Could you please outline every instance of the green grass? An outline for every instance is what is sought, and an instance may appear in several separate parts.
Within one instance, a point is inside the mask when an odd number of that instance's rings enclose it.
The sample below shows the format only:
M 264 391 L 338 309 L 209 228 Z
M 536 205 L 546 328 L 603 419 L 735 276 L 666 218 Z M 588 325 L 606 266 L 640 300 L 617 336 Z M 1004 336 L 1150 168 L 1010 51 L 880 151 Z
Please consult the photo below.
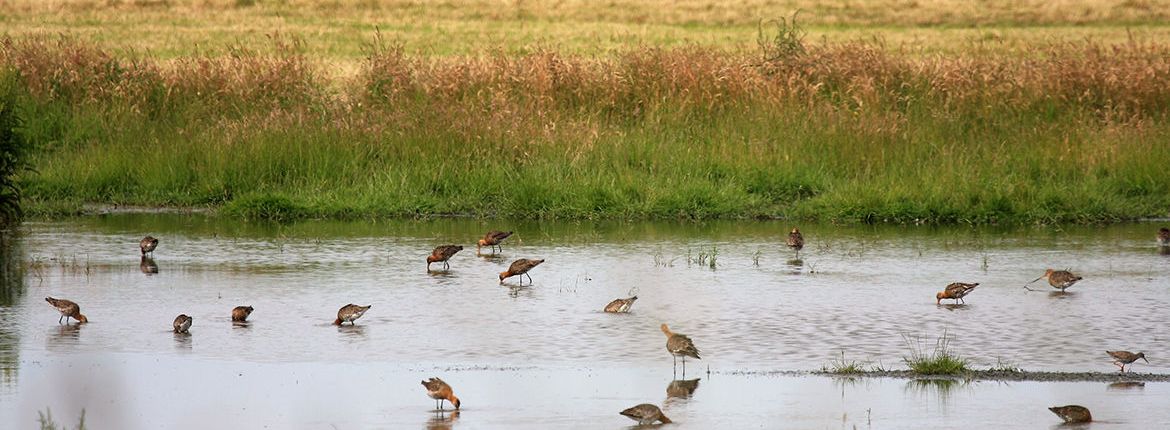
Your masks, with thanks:
M 839 358 L 835 358 L 826 365 L 822 365 L 821 372 L 839 375 L 858 375 L 868 372 L 864 367 L 864 363 L 846 359 L 844 350 L 842 350 Z
M 1170 203 L 1170 177 L 1163 168 L 1170 155 L 1169 44 L 1136 40 L 1119 46 L 1085 42 L 1033 46 L 1038 58 L 978 53 L 925 59 L 912 52 L 891 52 L 879 42 L 805 45 L 802 53 L 773 58 L 700 47 L 665 50 L 647 46 L 600 57 L 584 57 L 536 47 L 522 54 L 499 50 L 477 57 L 438 58 L 408 54 L 402 46 L 376 39 L 367 44 L 367 56 L 352 78 L 337 78 L 320 67 L 299 39 L 276 37 L 264 48 L 233 48 L 231 56 L 195 55 L 168 62 L 123 56 L 71 37 L 8 38 L 0 56 L 22 79 L 23 137 L 36 145 L 32 171 L 19 177 L 29 211 L 51 215 L 76 213 L 86 203 L 221 208 L 225 214 L 248 219 L 419 217 L 458 215 L 551 219 L 641 219 L 784 218 L 827 221 L 956 224 L 1106 222 L 1165 215 Z M 764 43 L 792 43 L 792 39 L 763 37 Z
M 944 331 L 942 336 L 936 339 L 933 346 L 928 348 L 921 337 L 912 339 L 906 335 L 902 335 L 910 351 L 910 355 L 903 358 L 905 363 L 910 367 L 911 371 L 921 375 L 958 375 L 969 371 L 968 361 L 950 351 L 949 346 L 950 339 Z

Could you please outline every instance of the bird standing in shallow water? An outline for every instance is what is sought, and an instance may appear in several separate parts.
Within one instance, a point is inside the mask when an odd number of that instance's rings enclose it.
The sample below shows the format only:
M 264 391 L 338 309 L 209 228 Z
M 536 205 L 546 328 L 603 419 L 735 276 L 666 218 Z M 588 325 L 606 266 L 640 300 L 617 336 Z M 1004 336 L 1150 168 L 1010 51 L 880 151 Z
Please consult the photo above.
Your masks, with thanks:
M 184 314 L 180 314 L 174 319 L 173 325 L 174 333 L 188 333 L 188 329 L 189 329 L 193 322 L 193 318 Z
M 793 249 L 796 253 L 797 258 L 799 258 L 799 253 L 802 249 L 804 245 L 804 238 L 799 229 L 794 227 L 788 235 L 786 244 L 789 248 Z
M 522 259 L 524 258 L 513 261 L 506 272 L 500 272 L 499 277 L 501 286 L 506 278 L 514 276 L 521 276 L 520 280 L 520 284 L 523 285 L 523 275 L 525 275 L 533 268 L 543 263 L 546 260 L 542 259 L 538 260 L 534 259 Z M 531 284 L 532 280 L 530 275 L 527 275 L 529 278 Z
M 667 337 L 666 348 L 675 360 L 675 366 L 677 366 L 677 358 L 682 358 L 682 363 L 683 373 L 685 376 L 685 358 L 689 356 L 697 359 L 701 359 L 699 355 L 700 351 L 694 346 L 693 342 L 688 336 L 672 332 L 669 328 L 667 324 L 663 323 L 660 328 Z
M 63 299 L 58 299 L 50 297 L 46 297 L 45 300 L 59 311 L 61 315 L 59 319 L 59 325 L 64 318 L 67 324 L 69 318 L 77 320 L 79 324 L 88 322 L 87 318 L 80 313 L 80 308 L 78 304 L 72 301 Z
M 148 235 L 140 241 L 140 246 L 141 254 L 145 255 L 149 252 L 153 257 L 153 251 L 157 248 L 159 240 L 158 239 Z
M 1159 229 L 1157 236 L 1157 241 L 1160 246 L 1165 247 L 1170 247 L 1170 228 L 1164 227 Z
M 1068 423 L 1085 423 L 1093 421 L 1091 415 L 1088 409 L 1082 406 L 1076 405 L 1065 405 L 1067 406 L 1051 407 L 1047 408 Z
M 477 254 L 479 254 L 482 246 L 490 246 L 493 254 L 494 254 L 497 246 L 502 253 L 502 247 L 501 242 L 513 234 L 512 230 L 505 232 L 492 230 L 486 233 L 484 237 L 477 242 Z
M 337 318 L 333 323 L 333 325 L 341 325 L 345 322 L 351 323 L 351 325 L 355 325 L 355 320 L 361 317 L 373 305 L 361 306 L 351 303 L 340 308 L 337 314 Z
M 641 425 L 653 424 L 656 420 L 664 424 L 672 423 L 672 421 L 663 414 L 660 408 L 652 404 L 639 404 L 639 405 L 623 410 L 620 414 L 628 417 L 636 421 Z
M 945 290 L 936 294 L 936 304 L 940 304 L 942 299 L 954 299 L 956 303 L 963 301 L 963 297 L 969 293 L 979 285 L 979 283 L 966 283 L 956 282 L 948 285 Z
M 1112 363 L 1119 366 L 1121 374 L 1125 372 L 1125 365 L 1130 364 L 1139 359 L 1141 359 L 1149 363 L 1143 352 L 1134 353 L 1127 351 L 1106 351 L 1106 353 L 1116 360 Z
M 463 249 L 463 246 L 451 245 L 442 245 L 437 247 L 433 250 L 431 255 L 427 257 L 427 270 L 429 271 L 430 265 L 435 262 L 442 262 L 444 265 L 444 270 L 449 269 L 448 260 L 455 254 Z
M 460 400 L 454 395 L 451 387 L 444 381 L 436 377 L 433 377 L 428 380 L 420 382 L 426 388 L 428 396 L 437 400 L 436 409 L 443 410 L 442 405 L 444 400 L 448 401 L 458 410 L 461 404 Z
M 254 308 L 251 306 L 238 306 L 232 309 L 232 322 L 246 322 L 247 317 L 253 312 Z
M 1084 279 L 1080 276 L 1077 276 L 1070 272 L 1065 270 L 1059 270 L 1047 269 L 1044 275 L 1043 275 L 1028 283 L 1030 284 L 1041 279 L 1047 278 L 1050 285 L 1054 288 L 1060 289 L 1061 292 L 1064 292 L 1066 288 L 1070 287 L 1078 281 Z
M 605 306 L 604 311 L 610 313 L 624 313 L 629 311 L 633 304 L 638 298 L 637 296 L 633 296 L 626 299 L 616 299 Z

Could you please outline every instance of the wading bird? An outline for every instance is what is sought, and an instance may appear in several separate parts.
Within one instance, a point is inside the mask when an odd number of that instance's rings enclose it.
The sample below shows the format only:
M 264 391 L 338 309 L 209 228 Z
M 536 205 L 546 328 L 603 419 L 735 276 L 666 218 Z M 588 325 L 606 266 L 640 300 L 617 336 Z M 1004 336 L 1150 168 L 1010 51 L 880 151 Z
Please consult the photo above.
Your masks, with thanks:
M 363 315 L 373 305 L 361 306 L 352 303 L 344 306 L 339 309 L 337 314 L 337 318 L 333 323 L 333 325 L 341 326 L 344 322 L 348 322 L 352 325 L 355 325 L 355 321 Z
M 688 336 L 672 332 L 669 328 L 667 324 L 663 323 L 660 328 L 663 333 L 667 336 L 666 348 L 675 360 L 675 366 L 677 366 L 677 359 L 681 357 L 682 361 L 683 374 L 685 375 L 685 358 L 689 356 L 698 359 L 702 359 L 699 355 L 700 351 L 695 346 L 693 342 Z
M 444 400 L 448 401 L 458 410 L 461 404 L 460 400 L 454 395 L 451 387 L 444 381 L 436 377 L 433 377 L 428 380 L 421 382 L 427 391 L 427 395 L 432 398 L 437 400 L 436 405 L 436 409 L 441 410 L 443 409 L 442 405 Z
M 616 299 L 605 306 L 604 311 L 611 313 L 627 313 L 638 298 L 637 296 L 633 296 L 626 299 Z
M 1070 287 L 1078 281 L 1084 279 L 1080 276 L 1077 276 L 1070 272 L 1065 270 L 1059 270 L 1047 269 L 1045 274 L 1029 282 L 1030 284 L 1046 277 L 1050 285 L 1054 288 L 1060 289 L 1061 292 L 1064 292 L 1066 288 Z
M 794 227 L 788 235 L 786 244 L 789 248 L 793 249 L 796 253 L 798 259 L 800 250 L 804 247 L 804 239 L 801 233 L 798 228 Z
M 654 423 L 655 421 L 659 421 L 664 424 L 672 423 L 672 421 L 664 415 L 660 408 L 652 404 L 639 404 L 639 405 L 623 410 L 620 414 L 638 422 L 639 425 L 645 425 Z
M 153 256 L 153 251 L 157 248 L 159 240 L 158 239 L 148 235 L 140 241 L 140 246 L 141 254 L 145 255 L 149 253 Z
M 1114 358 L 1113 364 L 1119 366 L 1120 372 L 1125 373 L 1125 365 L 1132 363 L 1139 359 L 1141 359 L 1149 363 L 1143 352 L 1134 353 L 1127 351 L 1106 351 L 1107 354 Z
M 940 304 L 942 299 L 953 299 L 958 304 L 961 300 L 964 304 L 963 298 L 978 286 L 980 283 L 966 283 L 956 282 L 948 285 L 945 290 L 936 294 L 936 304 Z
M 1162 227 L 1159 231 L 1157 235 L 1157 241 L 1160 246 L 1165 247 L 1170 247 L 1170 228 Z
M 232 322 L 245 322 L 248 317 L 253 312 L 254 308 L 251 306 L 238 306 L 232 309 Z
M 1085 423 L 1093 421 L 1091 415 L 1088 409 L 1082 406 L 1076 405 L 1065 405 L 1067 406 L 1049 407 L 1048 409 L 1060 417 L 1067 423 Z
M 497 246 L 502 253 L 502 247 L 501 242 L 513 234 L 512 231 L 503 232 L 493 230 L 486 233 L 484 237 L 477 242 L 477 254 L 480 254 L 480 248 L 484 246 L 490 246 L 493 254 L 494 254 Z
M 66 324 L 70 318 L 77 320 L 79 324 L 88 322 L 87 318 L 80 313 L 80 308 L 78 304 L 72 301 L 63 299 L 57 299 L 50 297 L 46 297 L 45 300 L 59 311 L 61 315 L 59 319 L 59 325 L 64 318 Z
M 448 260 L 455 254 L 463 249 L 463 246 L 451 245 L 442 245 L 437 247 L 433 250 L 431 255 L 427 257 L 427 270 L 429 271 L 430 265 L 435 262 L 442 262 L 444 265 L 444 270 L 450 269 L 449 268 Z
M 499 278 L 501 286 L 506 278 L 514 276 L 521 276 L 520 280 L 520 284 L 523 285 L 523 274 L 528 276 L 531 285 L 532 281 L 531 276 L 527 274 L 531 269 L 543 263 L 546 260 L 542 259 L 538 260 L 534 259 L 522 259 L 524 258 L 513 261 L 507 271 L 501 272 L 500 271 Z
M 175 319 L 173 323 L 173 327 L 174 333 L 187 333 L 193 322 L 193 318 L 184 314 L 179 314 Z

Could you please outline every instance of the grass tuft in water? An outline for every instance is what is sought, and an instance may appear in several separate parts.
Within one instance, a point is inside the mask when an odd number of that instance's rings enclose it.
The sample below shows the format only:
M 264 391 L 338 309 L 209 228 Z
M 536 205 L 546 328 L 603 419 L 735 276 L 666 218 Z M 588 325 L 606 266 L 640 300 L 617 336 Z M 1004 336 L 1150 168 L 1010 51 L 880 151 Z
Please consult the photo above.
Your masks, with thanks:
M 840 353 L 840 357 L 834 359 L 827 364 L 822 366 L 821 371 L 827 373 L 839 375 L 857 375 L 866 372 L 866 370 L 863 363 L 853 360 L 847 360 L 845 357 L 845 352 L 843 349 Z
M 953 353 L 949 350 L 950 336 L 944 331 L 943 335 L 936 339 L 932 348 L 928 349 L 925 341 L 920 337 L 911 337 L 903 333 L 903 338 L 910 350 L 910 356 L 902 358 L 913 372 L 924 375 L 958 375 L 969 371 L 968 360 Z

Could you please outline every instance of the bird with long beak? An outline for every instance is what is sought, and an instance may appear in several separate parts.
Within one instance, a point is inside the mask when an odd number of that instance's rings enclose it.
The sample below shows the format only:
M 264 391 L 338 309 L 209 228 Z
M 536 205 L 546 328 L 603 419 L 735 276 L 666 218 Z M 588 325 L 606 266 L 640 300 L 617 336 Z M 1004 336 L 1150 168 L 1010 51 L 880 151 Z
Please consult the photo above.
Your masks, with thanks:
M 623 410 L 620 414 L 637 421 L 639 425 L 647 425 L 659 421 L 665 425 L 673 422 L 664 415 L 660 408 L 652 404 L 640 404 Z
M 1088 409 L 1082 406 L 1076 405 L 1067 405 L 1065 406 L 1051 407 L 1047 408 L 1066 422 L 1064 423 L 1085 423 L 1093 421 L 1091 415 Z
M 956 282 L 948 285 L 945 290 L 936 294 L 936 304 L 941 304 L 941 300 L 946 299 L 953 299 L 958 304 L 961 300 L 964 304 L 963 298 L 978 286 L 980 283 L 968 283 Z
M 502 247 L 501 242 L 513 234 L 512 230 L 506 232 L 493 230 L 486 233 L 484 237 L 477 242 L 477 256 L 480 252 L 480 249 L 484 246 L 489 246 L 493 254 L 495 253 L 497 246 L 502 253 Z
M 506 278 L 514 276 L 521 276 L 520 280 L 520 284 L 523 285 L 523 276 L 527 275 L 531 283 L 532 281 L 531 276 L 527 274 L 530 270 L 544 262 L 544 259 L 527 259 L 521 258 L 512 262 L 507 271 L 501 272 L 500 271 L 499 278 L 501 286 Z
M 87 323 L 88 319 L 84 315 L 80 313 L 80 308 L 78 304 L 72 301 L 64 299 L 58 299 L 50 297 L 46 297 L 45 300 L 57 309 L 61 315 L 59 319 L 59 325 L 63 318 L 67 324 L 70 318 L 77 320 L 79 324 Z
M 452 387 L 437 377 L 433 377 L 428 380 L 421 382 L 427 391 L 427 395 L 432 398 L 437 400 L 436 407 L 437 410 L 442 410 L 443 400 L 449 401 L 454 406 L 457 411 L 460 408 L 461 402 L 453 393 Z
M 1083 277 L 1074 275 L 1072 272 L 1065 270 L 1059 270 L 1047 269 L 1045 274 L 1027 283 L 1030 284 L 1040 280 L 1046 278 L 1051 286 L 1058 289 L 1062 292 L 1064 292 L 1066 288 L 1070 287 L 1078 281 L 1083 279 Z
M 1140 359 L 1149 363 L 1144 354 L 1144 352 L 1133 353 L 1128 351 L 1106 351 L 1107 354 L 1114 358 L 1113 364 L 1119 366 L 1121 374 L 1125 372 L 1125 365 L 1130 364 Z
M 438 262 L 442 262 L 445 270 L 449 269 L 449 265 L 448 260 L 455 254 L 463 249 L 463 246 L 453 245 L 443 245 L 435 248 L 430 255 L 426 258 L 427 264 L 427 270 L 429 271 L 432 263 Z

